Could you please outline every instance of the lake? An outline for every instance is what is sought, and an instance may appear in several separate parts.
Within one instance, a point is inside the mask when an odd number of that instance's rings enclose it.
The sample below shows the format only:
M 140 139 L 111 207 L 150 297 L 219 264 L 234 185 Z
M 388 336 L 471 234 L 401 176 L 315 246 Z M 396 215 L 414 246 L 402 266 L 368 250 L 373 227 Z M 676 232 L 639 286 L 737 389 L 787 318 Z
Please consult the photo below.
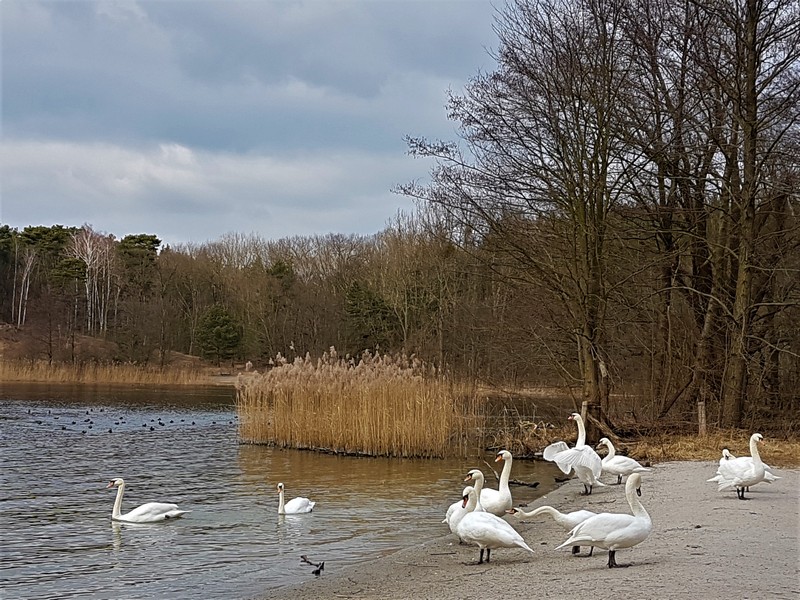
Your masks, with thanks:
M 301 555 L 326 564 L 321 576 L 450 533 L 441 520 L 448 505 L 459 499 L 467 470 L 479 466 L 493 483 L 493 475 L 480 459 L 492 460 L 492 454 L 470 460 L 420 460 L 349 457 L 238 444 L 233 387 L 84 386 L 33 384 L 0 384 L 0 553 L 0 586 L 2 598 L 251 598 L 268 596 L 269 590 L 315 578 L 312 567 L 299 560 Z M 180 519 L 156 524 L 111 523 L 110 517 L 116 490 L 105 489 L 110 479 L 123 476 L 127 484 L 122 512 L 149 501 L 173 502 L 191 512 Z M 542 483 L 537 489 L 512 486 L 515 504 L 526 503 L 552 489 L 557 470 L 551 463 L 515 460 L 511 478 Z M 305 495 L 318 503 L 312 514 L 278 516 L 276 483 L 285 483 L 287 499 Z

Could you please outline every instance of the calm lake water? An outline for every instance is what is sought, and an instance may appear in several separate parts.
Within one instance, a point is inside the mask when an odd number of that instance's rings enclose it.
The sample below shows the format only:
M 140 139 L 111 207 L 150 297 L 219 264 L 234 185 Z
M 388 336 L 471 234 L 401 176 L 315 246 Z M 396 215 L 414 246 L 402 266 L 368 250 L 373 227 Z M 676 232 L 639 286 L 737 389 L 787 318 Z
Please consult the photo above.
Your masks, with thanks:
M 446 508 L 460 496 L 466 471 L 477 466 L 493 477 L 480 460 L 410 460 L 344 457 L 239 444 L 232 387 L 182 388 L 0 384 L 0 597 L 5 598 L 219 598 L 234 599 L 268 597 L 269 590 L 314 578 L 311 567 L 302 563 L 299 556 L 326 563 L 322 576 L 365 561 L 450 533 L 441 521 Z M 192 513 L 175 521 L 144 525 L 111 523 L 110 517 L 116 491 L 105 487 L 114 476 L 126 478 L 123 512 L 149 501 L 173 502 Z M 550 463 L 515 461 L 511 478 L 542 482 L 538 489 L 512 487 L 515 504 L 526 503 L 552 489 L 554 468 Z M 302 494 L 318 502 L 313 514 L 278 516 L 276 483 L 283 481 L 288 499 Z

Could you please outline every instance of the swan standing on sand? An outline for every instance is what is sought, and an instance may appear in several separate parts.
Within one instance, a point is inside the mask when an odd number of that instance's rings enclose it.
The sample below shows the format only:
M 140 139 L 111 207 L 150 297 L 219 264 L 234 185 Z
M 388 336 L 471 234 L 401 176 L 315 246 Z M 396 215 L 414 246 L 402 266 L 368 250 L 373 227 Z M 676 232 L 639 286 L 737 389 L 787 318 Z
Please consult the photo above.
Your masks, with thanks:
M 307 498 L 303 497 L 294 498 L 284 503 L 284 483 L 279 483 L 276 485 L 279 495 L 278 515 L 308 513 L 312 512 L 316 502 L 311 501 Z
M 587 519 L 598 514 L 588 510 L 580 510 L 567 513 L 563 513 L 550 506 L 543 506 L 528 512 L 515 508 L 505 511 L 518 519 L 535 517 L 540 514 L 548 514 L 553 517 L 554 521 L 564 529 L 570 531 Z M 581 546 L 577 545 L 572 548 L 572 554 L 578 554 Z M 588 556 L 591 556 L 594 548 L 590 546 L 590 551 Z
M 707 481 L 718 483 L 718 492 L 732 488 L 736 488 L 737 496 L 740 500 L 745 500 L 745 492 L 749 487 L 766 480 L 766 471 L 765 466 L 760 457 L 757 445 L 762 442 L 763 436 L 759 433 L 754 433 L 750 439 L 750 447 L 751 457 L 742 457 L 730 460 L 720 461 L 719 467 L 715 476 Z
M 454 503 L 449 507 L 445 518 L 442 522 L 448 524 L 452 533 L 456 533 L 456 528 L 459 522 L 468 511 L 463 502 L 463 496 L 468 494 L 470 487 L 468 486 L 462 491 L 462 499 Z M 480 492 L 484 482 L 483 472 L 478 469 L 471 469 L 468 473 L 464 481 L 474 481 L 474 487 L 480 498 Z M 474 510 L 480 512 L 484 510 L 479 500 Z
M 752 457 L 747 457 L 747 456 L 738 458 L 731 453 L 726 447 L 722 451 L 722 457 L 719 463 L 721 465 L 728 460 L 741 460 L 750 463 L 753 461 Z M 783 478 L 773 474 L 771 466 L 763 462 L 765 471 L 764 482 L 771 483 Z M 712 478 L 712 480 L 717 481 L 717 480 Z
M 509 481 L 513 458 L 511 453 L 506 450 L 502 450 L 497 453 L 495 462 L 504 461 L 503 468 L 501 472 L 498 489 L 487 488 L 483 487 L 480 492 L 480 503 L 483 507 L 485 511 L 500 517 L 505 515 L 505 511 L 511 508 L 513 504 L 511 492 L 509 486 Z M 479 471 L 482 478 L 483 473 Z
M 490 562 L 491 549 L 519 547 L 533 553 L 532 549 L 527 545 L 521 536 L 510 524 L 499 517 L 485 511 L 479 512 L 475 510 L 480 503 L 475 489 L 470 487 L 462 497 L 463 506 L 468 511 L 457 525 L 456 533 L 464 542 L 477 545 L 480 549 L 480 556 L 478 564 L 482 564 L 484 560 L 484 550 L 486 550 L 486 563 Z
M 637 496 L 641 496 L 641 474 L 635 473 L 628 477 L 625 488 L 626 497 L 633 514 L 607 513 L 601 513 L 589 518 L 576 526 L 570 533 L 570 537 L 555 549 L 568 546 L 583 545 L 590 545 L 608 550 L 608 567 L 613 568 L 628 565 L 617 565 L 615 558 L 615 554 L 618 549 L 630 548 L 644 541 L 652 531 L 652 523 L 649 515 L 642 505 Z
M 106 489 L 117 487 L 117 493 L 112 512 L 112 520 L 117 521 L 135 523 L 152 523 L 180 517 L 190 511 L 180 510 L 176 504 L 154 502 L 146 503 L 132 510 L 125 514 L 121 514 L 121 508 L 125 487 L 125 481 L 121 478 L 116 478 L 111 480 Z
M 601 461 L 602 467 L 602 472 L 617 476 L 617 484 L 622 484 L 622 476 L 628 476 L 633 473 L 641 473 L 650 472 L 652 469 L 644 467 L 634 459 L 626 456 L 616 455 L 615 445 L 606 437 L 599 439 L 598 446 L 602 445 L 606 446 L 608 453 Z
M 543 459 L 556 463 L 563 473 L 569 474 L 573 468 L 578 478 L 584 485 L 584 492 L 580 495 L 590 495 L 594 486 L 606 487 L 598 478 L 602 471 L 602 462 L 596 451 L 585 443 L 586 435 L 585 425 L 579 413 L 572 413 L 568 419 L 576 422 L 578 429 L 578 436 L 575 447 L 571 448 L 563 441 L 556 442 L 546 447 L 543 452 Z

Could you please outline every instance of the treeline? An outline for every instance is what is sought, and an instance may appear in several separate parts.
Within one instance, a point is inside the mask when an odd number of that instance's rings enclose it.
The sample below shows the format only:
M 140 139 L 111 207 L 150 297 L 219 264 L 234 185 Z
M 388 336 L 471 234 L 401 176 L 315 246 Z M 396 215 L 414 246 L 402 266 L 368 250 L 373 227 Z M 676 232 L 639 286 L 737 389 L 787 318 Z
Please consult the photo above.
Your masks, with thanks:
M 800 413 L 800 231 L 798 220 L 800 36 L 797 1 L 711 0 L 701 3 L 558 1 L 517 0 L 497 13 L 497 70 L 474 77 L 462 95 L 452 95 L 447 110 L 460 129 L 458 143 L 409 138 L 410 153 L 436 159 L 430 185 L 401 185 L 396 190 L 420 201 L 416 214 L 401 216 L 375 236 L 334 235 L 276 240 L 231 233 L 207 244 L 162 248 L 156 235 L 128 236 L 120 240 L 89 228 L 29 227 L 22 231 L 0 228 L 1 317 L 13 326 L 35 329 L 38 341 L 28 354 L 55 360 L 81 360 L 76 334 L 114 341 L 112 360 L 168 362 L 171 351 L 206 355 L 216 361 L 251 360 L 260 368 L 272 356 L 319 355 L 331 346 L 356 356 L 365 349 L 413 353 L 457 376 L 512 389 L 557 385 L 576 390 L 598 419 L 628 417 L 752 426 L 775 414 L 791 427 Z

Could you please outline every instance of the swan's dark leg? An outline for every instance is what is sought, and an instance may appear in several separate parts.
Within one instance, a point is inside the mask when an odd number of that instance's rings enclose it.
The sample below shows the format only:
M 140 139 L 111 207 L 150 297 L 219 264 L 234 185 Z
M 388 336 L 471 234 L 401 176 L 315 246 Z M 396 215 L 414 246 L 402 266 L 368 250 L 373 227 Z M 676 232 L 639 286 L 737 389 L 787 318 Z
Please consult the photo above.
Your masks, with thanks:
M 591 557 L 593 553 L 594 547 L 595 546 L 590 546 L 590 551 L 588 556 Z
M 620 485 L 622 482 L 622 475 L 618 475 L 618 478 L 617 485 Z
M 482 547 L 480 550 L 480 554 L 479 563 L 477 564 L 482 564 L 483 562 L 484 554 L 484 550 Z
M 573 546 L 572 549 L 572 554 L 575 555 L 579 554 L 580 550 L 580 546 Z
M 487 556 L 486 561 L 487 563 L 490 562 L 490 558 L 491 548 L 487 548 Z
M 592 486 L 586 486 L 588 485 L 584 483 L 584 492 L 579 495 L 587 496 L 591 494 L 592 492 Z
M 608 555 L 608 566 L 609 568 L 613 568 L 618 567 L 618 566 L 615 560 L 615 551 L 613 550 L 609 550 Z

